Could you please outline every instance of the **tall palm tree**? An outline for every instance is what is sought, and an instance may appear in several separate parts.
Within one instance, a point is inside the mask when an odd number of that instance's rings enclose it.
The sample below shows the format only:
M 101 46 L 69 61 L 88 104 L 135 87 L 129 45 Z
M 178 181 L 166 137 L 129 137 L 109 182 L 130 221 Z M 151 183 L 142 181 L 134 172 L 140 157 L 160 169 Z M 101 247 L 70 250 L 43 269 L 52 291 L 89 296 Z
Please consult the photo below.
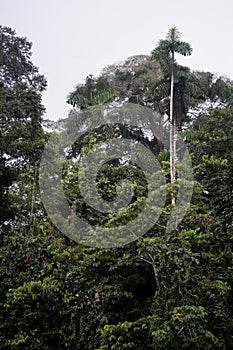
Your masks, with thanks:
M 171 183 L 173 183 L 176 178 L 176 164 L 177 154 L 176 150 L 177 128 L 177 117 L 174 112 L 174 90 L 175 78 L 177 67 L 175 59 L 175 52 L 184 56 L 191 55 L 192 51 L 191 46 L 187 43 L 180 40 L 180 32 L 174 27 L 169 30 L 165 40 L 160 40 L 158 45 L 152 53 L 152 57 L 156 58 L 160 63 L 165 77 L 169 77 L 170 83 L 170 109 L 169 113 L 171 125 L 170 132 L 170 173 Z M 175 205 L 175 197 L 172 193 L 172 204 Z

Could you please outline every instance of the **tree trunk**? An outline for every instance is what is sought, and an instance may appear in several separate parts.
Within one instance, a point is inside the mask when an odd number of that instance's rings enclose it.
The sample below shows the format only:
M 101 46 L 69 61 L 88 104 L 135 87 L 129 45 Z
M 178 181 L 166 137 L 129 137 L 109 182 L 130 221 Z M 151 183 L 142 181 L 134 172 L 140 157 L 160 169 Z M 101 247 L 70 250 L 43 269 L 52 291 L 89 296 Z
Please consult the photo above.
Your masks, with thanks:
M 170 124 L 171 122 L 170 131 L 170 178 L 172 186 L 176 178 L 176 122 L 174 114 L 174 51 L 172 51 L 171 75 L 171 80 L 170 101 Z M 175 205 L 175 196 L 173 192 L 173 190 L 171 194 L 172 196 L 172 205 Z

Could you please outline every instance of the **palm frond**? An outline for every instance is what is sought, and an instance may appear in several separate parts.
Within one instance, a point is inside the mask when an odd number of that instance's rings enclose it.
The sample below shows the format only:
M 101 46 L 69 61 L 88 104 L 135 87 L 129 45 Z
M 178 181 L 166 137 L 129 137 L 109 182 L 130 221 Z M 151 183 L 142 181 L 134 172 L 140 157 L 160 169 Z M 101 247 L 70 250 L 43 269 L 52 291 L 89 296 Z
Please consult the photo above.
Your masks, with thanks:
M 72 105 L 73 107 L 80 106 L 82 108 L 88 108 L 86 107 L 90 106 L 90 100 L 82 94 L 77 91 L 75 91 L 68 96 L 67 103 Z
M 171 27 L 173 28 L 170 28 L 168 32 L 166 37 L 168 41 L 173 43 L 179 41 L 180 39 L 180 34 L 179 30 L 175 27 Z
M 187 43 L 182 41 L 178 41 L 174 43 L 174 52 L 175 52 L 184 56 L 190 56 L 192 53 L 192 47 Z
M 92 101 L 91 101 L 93 105 L 101 105 L 109 102 L 112 101 L 115 96 L 115 94 L 113 90 L 109 89 L 105 89 L 101 91 L 100 91 L 93 97 Z

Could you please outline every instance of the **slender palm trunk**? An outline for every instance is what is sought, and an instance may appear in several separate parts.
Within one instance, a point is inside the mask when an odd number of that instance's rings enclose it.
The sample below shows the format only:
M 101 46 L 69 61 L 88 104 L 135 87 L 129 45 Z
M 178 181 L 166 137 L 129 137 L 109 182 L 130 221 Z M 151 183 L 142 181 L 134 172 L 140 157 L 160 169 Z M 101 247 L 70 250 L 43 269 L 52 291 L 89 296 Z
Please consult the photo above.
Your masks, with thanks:
M 171 124 L 170 133 L 170 175 L 171 183 L 172 185 L 175 180 L 176 176 L 176 122 L 174 114 L 174 50 L 172 53 L 171 74 L 171 79 L 170 100 L 170 120 Z M 172 190 L 172 204 L 175 205 L 175 196 Z

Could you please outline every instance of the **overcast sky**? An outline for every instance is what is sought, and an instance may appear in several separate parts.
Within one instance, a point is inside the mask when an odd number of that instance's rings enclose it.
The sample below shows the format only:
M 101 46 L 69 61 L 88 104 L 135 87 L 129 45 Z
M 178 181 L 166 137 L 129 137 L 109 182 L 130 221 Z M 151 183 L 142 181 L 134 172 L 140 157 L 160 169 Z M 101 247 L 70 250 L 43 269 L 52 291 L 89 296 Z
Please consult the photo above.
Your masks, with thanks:
M 211 71 L 216 74 L 227 76 L 233 80 L 233 0 L 160 0 L 65 0 L 0 0 L 0 8 L 1 24 L 15 29 L 18 36 L 26 37 L 33 42 L 33 61 L 40 69 L 40 73 L 46 75 L 48 82 L 48 87 L 44 95 L 44 103 L 47 110 L 46 118 L 52 119 L 65 118 L 70 108 L 65 102 L 67 94 L 72 91 L 78 83 L 82 83 L 88 74 L 99 75 L 102 68 L 136 54 L 149 54 L 156 45 L 159 39 L 163 39 L 170 28 L 176 26 L 181 33 L 182 39 L 190 43 L 194 50 L 191 57 L 179 59 L 180 62 L 194 69 Z

